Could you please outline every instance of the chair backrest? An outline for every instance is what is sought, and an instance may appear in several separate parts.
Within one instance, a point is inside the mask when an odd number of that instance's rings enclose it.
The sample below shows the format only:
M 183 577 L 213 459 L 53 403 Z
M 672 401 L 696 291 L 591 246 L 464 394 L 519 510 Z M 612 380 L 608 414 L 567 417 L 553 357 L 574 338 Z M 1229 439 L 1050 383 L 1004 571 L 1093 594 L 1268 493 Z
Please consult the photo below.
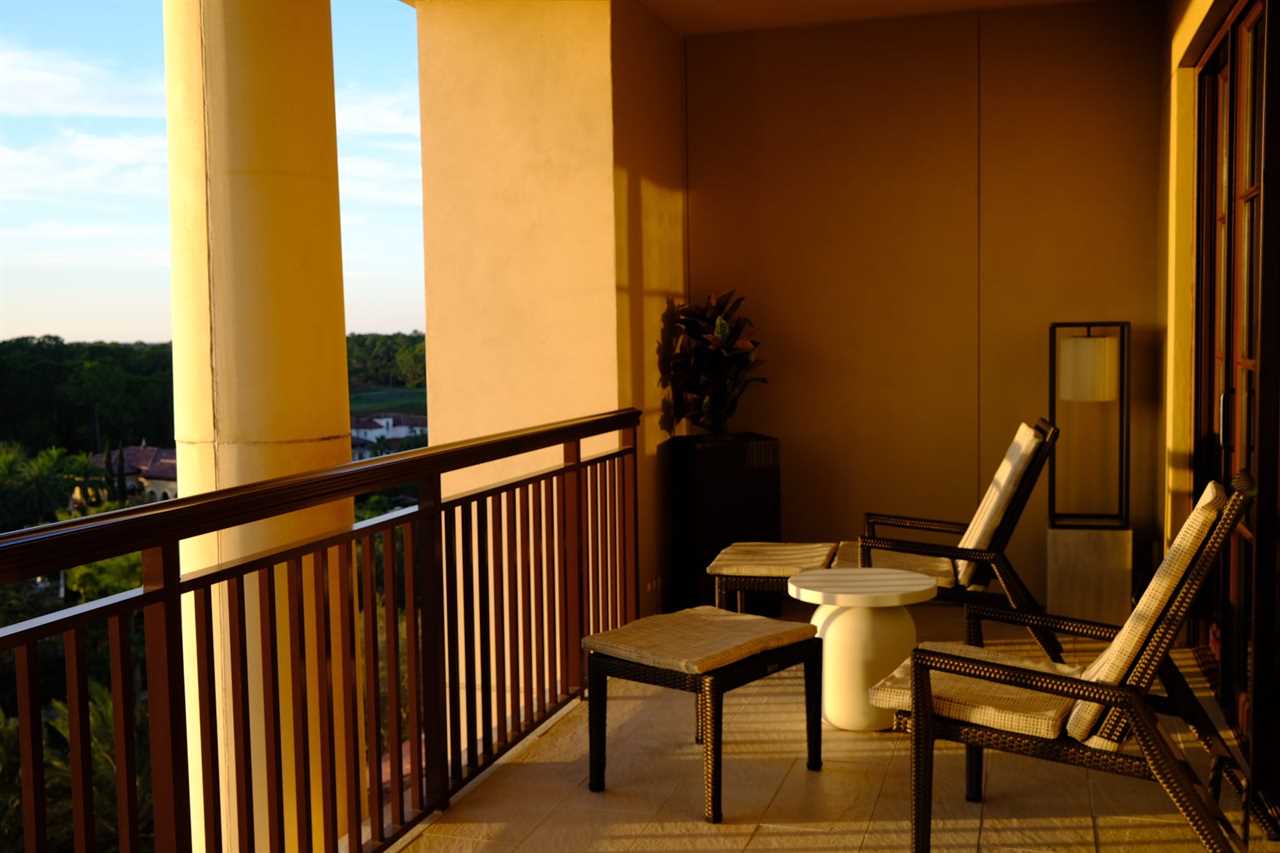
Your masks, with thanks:
M 1229 499 L 1225 488 L 1211 481 L 1179 532 L 1144 593 L 1114 640 L 1082 673 L 1083 678 L 1114 684 L 1124 683 L 1146 692 L 1186 617 L 1197 594 L 1248 500 L 1248 488 L 1239 488 Z M 1067 723 L 1067 734 L 1098 749 L 1117 750 L 1127 736 L 1128 728 L 1123 713 L 1088 702 L 1076 702 Z
M 1024 423 L 1020 425 L 968 527 L 958 543 L 961 547 L 1004 551 L 1058 438 L 1058 428 L 1042 418 L 1032 427 Z M 959 586 L 984 586 L 990 580 L 991 568 L 961 559 L 956 566 Z

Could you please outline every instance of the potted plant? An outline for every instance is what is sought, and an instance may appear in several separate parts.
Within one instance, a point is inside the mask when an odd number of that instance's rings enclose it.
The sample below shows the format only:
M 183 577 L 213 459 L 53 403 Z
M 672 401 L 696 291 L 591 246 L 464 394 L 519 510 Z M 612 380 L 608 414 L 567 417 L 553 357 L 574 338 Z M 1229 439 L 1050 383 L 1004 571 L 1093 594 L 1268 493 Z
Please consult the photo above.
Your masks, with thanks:
M 665 480 L 668 536 L 667 599 L 671 608 L 711 602 L 712 586 L 704 570 L 722 548 L 735 541 L 780 539 L 780 482 L 778 440 L 757 433 L 730 433 L 728 424 L 749 387 L 767 381 L 757 373 L 762 364 L 757 354 L 761 344 L 749 319 L 739 313 L 745 300 L 731 291 L 696 303 L 678 304 L 669 298 L 657 348 L 661 387 L 665 390 L 660 426 L 671 436 L 658 449 Z

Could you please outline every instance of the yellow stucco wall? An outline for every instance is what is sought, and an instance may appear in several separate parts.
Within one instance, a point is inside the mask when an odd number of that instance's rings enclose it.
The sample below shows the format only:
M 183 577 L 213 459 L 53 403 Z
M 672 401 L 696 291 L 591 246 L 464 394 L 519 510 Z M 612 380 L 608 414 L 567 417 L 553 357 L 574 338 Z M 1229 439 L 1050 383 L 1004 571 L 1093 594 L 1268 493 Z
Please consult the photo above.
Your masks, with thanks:
M 1201 43 L 1214 29 L 1212 22 L 1232 4 L 1221 0 L 1174 0 L 1168 4 L 1167 30 L 1160 59 L 1162 97 L 1161 133 L 1163 152 L 1159 196 L 1162 215 L 1159 239 L 1160 280 L 1167 327 L 1164 395 L 1166 403 L 1165 434 L 1166 452 L 1163 503 L 1166 540 L 1175 534 L 1193 505 L 1194 393 L 1196 111 L 1196 72 L 1185 64 L 1196 59 L 1193 43 Z
M 737 427 L 771 432 L 783 440 L 784 533 L 792 538 L 854 536 L 867 509 L 964 518 L 969 516 L 1017 425 L 1047 412 L 1047 326 L 1052 320 L 1129 319 L 1135 323 L 1133 522 L 1154 533 L 1157 526 L 1155 468 L 1164 451 L 1157 429 L 1160 388 L 1155 243 L 1159 97 L 1157 55 L 1160 18 L 1139 4 L 1074 5 L 692 38 L 689 42 L 690 273 L 693 296 L 734 286 L 747 295 L 749 312 L 761 329 L 770 384 L 747 395 Z M 1016 538 L 1012 555 L 1034 592 L 1042 595 L 1046 499 L 1043 485 Z
M 1131 514 L 1139 567 L 1150 559 L 1150 547 L 1160 530 L 1156 472 L 1163 455 L 1159 429 L 1163 319 L 1157 315 L 1156 185 L 1159 144 L 1159 36 L 1163 26 L 1157 9 L 1143 4 L 1072 4 L 983 14 L 981 37 L 981 275 L 980 310 L 982 470 L 988 478 L 1007 449 L 1010 428 L 1017 419 L 1048 413 L 1048 325 L 1055 320 L 1129 320 L 1131 324 Z M 1047 474 L 1021 522 L 1011 552 L 1036 592 L 1045 555 Z M 1082 476 L 1095 439 L 1078 442 L 1081 411 L 1064 404 L 1058 461 L 1065 486 Z M 1074 414 L 1078 432 L 1068 432 Z M 1094 481 L 1107 471 L 1089 471 Z
M 638 446 L 639 523 L 641 611 L 655 611 L 662 601 L 658 570 L 662 563 L 664 499 L 656 457 L 657 444 L 666 437 L 658 427 L 661 404 L 655 350 L 667 297 L 682 300 L 686 295 L 684 71 L 684 42 L 635 0 L 615 0 L 612 4 L 612 46 L 614 213 L 618 330 L 618 404 L 643 410 Z
M 424 197 L 427 375 L 432 443 L 442 443 L 614 409 L 619 401 L 614 239 L 610 51 L 609 0 L 435 0 L 418 5 Z M 445 489 L 451 492 L 559 459 L 554 453 L 448 478 Z

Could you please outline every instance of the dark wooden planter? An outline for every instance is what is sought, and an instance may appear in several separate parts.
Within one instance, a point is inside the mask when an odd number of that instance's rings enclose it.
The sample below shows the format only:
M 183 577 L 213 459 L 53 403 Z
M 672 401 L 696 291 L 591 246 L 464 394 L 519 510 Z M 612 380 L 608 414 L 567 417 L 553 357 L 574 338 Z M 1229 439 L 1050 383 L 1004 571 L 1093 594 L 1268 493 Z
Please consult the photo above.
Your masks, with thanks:
M 777 541 L 781 538 L 779 441 L 773 437 L 751 433 L 721 435 L 674 436 L 659 446 L 658 453 L 665 479 L 667 518 L 670 545 L 665 568 L 666 606 L 670 609 L 713 603 L 713 585 L 704 570 L 721 549 L 736 541 Z

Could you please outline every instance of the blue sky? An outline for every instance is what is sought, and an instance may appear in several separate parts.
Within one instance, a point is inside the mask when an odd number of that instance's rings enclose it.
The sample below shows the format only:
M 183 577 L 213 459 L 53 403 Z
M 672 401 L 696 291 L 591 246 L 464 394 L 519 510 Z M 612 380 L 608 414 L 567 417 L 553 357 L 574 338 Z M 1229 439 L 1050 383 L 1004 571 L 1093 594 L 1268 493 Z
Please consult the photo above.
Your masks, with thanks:
M 162 0 L 59 0 L 55 3 L 13 2 L 0 2 L 0 338 L 52 333 L 71 340 L 169 340 L 169 242 L 163 76 Z M 414 10 L 398 0 L 332 0 L 346 318 L 349 331 L 404 331 L 425 326 L 422 266 L 420 161 Z

